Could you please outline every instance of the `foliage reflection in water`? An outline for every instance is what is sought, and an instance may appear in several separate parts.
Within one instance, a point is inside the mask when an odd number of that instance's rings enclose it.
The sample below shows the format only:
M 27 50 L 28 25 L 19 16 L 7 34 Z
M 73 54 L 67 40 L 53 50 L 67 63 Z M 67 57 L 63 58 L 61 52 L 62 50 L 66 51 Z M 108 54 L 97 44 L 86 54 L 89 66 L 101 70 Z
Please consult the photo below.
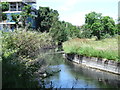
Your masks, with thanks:
M 102 71 L 97 70 L 85 67 L 74 63 L 73 65 L 73 63 L 66 60 L 62 57 L 62 54 L 48 54 L 48 56 L 47 54 L 45 58 L 46 62 L 50 65 L 49 66 L 47 70 L 49 71 L 50 69 L 55 70 L 61 70 L 60 72 L 56 73 L 52 76 L 49 77 L 44 80 L 45 82 L 46 88 L 48 88 L 52 85 L 55 88 L 120 88 L 120 76 L 118 75 L 113 74 Z

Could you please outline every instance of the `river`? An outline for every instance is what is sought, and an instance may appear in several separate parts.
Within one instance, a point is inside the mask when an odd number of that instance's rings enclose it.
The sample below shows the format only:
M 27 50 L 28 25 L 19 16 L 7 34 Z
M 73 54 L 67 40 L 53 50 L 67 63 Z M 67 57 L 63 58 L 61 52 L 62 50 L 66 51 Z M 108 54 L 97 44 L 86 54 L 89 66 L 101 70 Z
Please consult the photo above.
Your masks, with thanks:
M 59 72 L 54 74 L 54 75 L 49 77 L 44 80 L 46 85 L 46 88 L 49 88 L 51 83 L 54 88 L 120 88 L 120 75 L 118 75 L 102 71 L 90 68 L 83 66 L 80 65 L 69 61 L 63 58 L 62 54 L 49 54 L 44 57 L 46 57 L 45 59 L 48 64 L 49 62 L 49 67 L 47 68 L 48 72 L 50 70 L 55 70 L 57 69 L 62 71 Z

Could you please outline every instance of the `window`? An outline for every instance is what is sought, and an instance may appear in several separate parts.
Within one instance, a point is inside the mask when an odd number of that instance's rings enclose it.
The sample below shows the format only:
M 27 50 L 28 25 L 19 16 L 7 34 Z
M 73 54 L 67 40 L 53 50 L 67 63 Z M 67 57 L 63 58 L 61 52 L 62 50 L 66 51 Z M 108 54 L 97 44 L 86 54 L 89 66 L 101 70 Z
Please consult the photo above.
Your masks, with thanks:
M 18 3 L 18 11 L 21 11 L 22 10 L 21 6 L 22 8 L 22 3 Z
M 10 11 L 16 11 L 16 3 L 10 3 Z

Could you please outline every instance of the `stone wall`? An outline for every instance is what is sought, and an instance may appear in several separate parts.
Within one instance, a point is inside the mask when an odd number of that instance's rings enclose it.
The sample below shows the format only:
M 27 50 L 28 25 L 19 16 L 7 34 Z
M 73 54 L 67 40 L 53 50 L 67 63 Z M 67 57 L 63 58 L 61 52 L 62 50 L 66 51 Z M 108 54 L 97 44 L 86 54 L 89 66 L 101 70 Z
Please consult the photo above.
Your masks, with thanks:
M 99 58 L 93 57 L 89 57 L 81 55 L 71 54 L 64 54 L 64 57 L 71 61 L 75 62 L 79 64 L 85 65 L 85 66 L 97 69 L 109 72 L 117 74 L 120 74 L 120 62 L 115 62 L 117 61 L 110 60 Z

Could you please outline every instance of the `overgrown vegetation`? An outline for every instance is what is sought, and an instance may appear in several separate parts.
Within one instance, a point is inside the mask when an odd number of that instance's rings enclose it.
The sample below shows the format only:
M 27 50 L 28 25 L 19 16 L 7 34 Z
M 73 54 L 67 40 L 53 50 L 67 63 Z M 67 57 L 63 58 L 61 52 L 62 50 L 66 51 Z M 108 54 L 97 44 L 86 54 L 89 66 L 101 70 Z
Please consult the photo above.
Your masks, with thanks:
M 71 53 L 83 55 L 92 57 L 105 58 L 110 60 L 114 60 L 119 61 L 118 48 L 118 38 L 116 37 L 112 38 L 110 38 L 104 39 L 100 41 L 96 41 L 91 39 L 80 39 L 78 38 L 67 41 L 63 43 L 63 48 L 66 53 Z
M 0 2 L 0 10 L 2 11 L 1 16 L 2 18 L 0 19 L 5 20 L 7 19 L 7 15 L 4 13 L 2 12 L 4 11 L 8 11 L 9 9 L 9 3 L 5 2 Z
M 48 33 L 40 33 L 33 31 L 24 31 L 18 30 L 20 31 L 8 32 L 3 32 L 2 37 L 2 52 L 3 50 L 2 57 L 2 61 L 3 71 L 2 69 L 3 78 L 2 80 L 3 88 L 30 88 L 34 87 L 35 88 L 39 87 L 37 81 L 35 81 L 35 78 L 34 73 L 39 69 L 40 69 L 43 64 L 41 61 L 41 59 L 36 59 L 40 49 L 46 47 L 48 47 L 52 45 L 51 40 L 52 42 L 52 38 L 51 38 Z
M 115 24 L 114 20 L 110 17 L 108 16 L 104 16 L 104 17 L 99 13 L 93 12 L 86 14 L 85 20 L 85 25 L 81 26 L 82 27 L 71 25 L 73 24 L 64 21 L 60 21 L 59 18 L 59 14 L 57 10 L 50 9 L 49 7 L 40 7 L 37 11 L 36 15 L 31 14 L 32 10 L 30 5 L 24 7 L 22 13 L 18 15 L 19 14 L 12 14 L 12 20 L 15 22 L 17 31 L 16 30 L 12 32 L 2 32 L 2 58 L 3 68 L 2 72 L 3 76 L 3 88 L 5 87 L 9 88 L 13 87 L 14 88 L 29 88 L 33 87 L 35 88 L 39 87 L 37 82 L 35 81 L 35 77 L 34 73 L 44 65 L 42 61 L 42 59 L 36 59 L 38 56 L 40 48 L 41 49 L 49 47 L 52 47 L 56 41 L 57 45 L 62 45 L 63 42 L 63 48 L 66 53 L 72 53 L 84 55 L 88 56 L 92 56 L 102 58 L 110 59 L 119 61 L 117 43 L 118 45 L 117 37 L 115 38 L 111 38 L 114 37 L 119 32 L 119 28 L 120 24 L 116 25 Z M 28 17 L 37 21 L 37 29 L 34 31 L 30 30 L 31 26 L 31 22 L 27 22 Z M 6 11 L 10 8 L 8 8 L 9 3 L 2 3 L 2 11 Z M 2 13 L 2 20 L 6 20 L 7 18 L 6 14 Z M 102 40 L 100 41 L 96 41 L 89 38 L 95 37 L 93 36 L 97 36 L 97 40 Z M 23 29 L 19 29 L 20 25 Z M 19 23 L 21 20 L 22 24 L 21 25 Z M 86 39 L 79 39 L 81 38 L 88 38 Z
M 50 32 L 51 36 L 53 37 L 54 41 L 58 43 L 58 44 L 63 42 L 69 39 L 69 38 L 73 38 L 81 36 L 80 35 L 80 28 L 76 26 L 75 26 L 70 23 L 64 21 L 60 21 L 59 18 L 59 14 L 57 10 L 54 10 L 48 7 L 39 7 L 38 11 L 38 15 L 37 20 L 38 24 L 37 27 L 39 31 L 44 32 Z
M 107 16 L 102 16 L 102 14 L 101 13 L 91 12 L 87 14 L 86 15 L 85 20 L 85 24 L 82 26 L 81 27 L 79 32 L 80 32 L 79 36 L 77 37 L 80 37 L 76 39 L 72 39 L 67 41 L 63 43 L 63 48 L 66 53 L 72 53 L 88 56 L 90 56 L 109 59 L 109 60 L 113 60 L 120 61 L 119 59 L 118 50 L 118 43 L 117 38 L 118 40 L 117 36 L 115 38 L 115 35 L 118 35 L 119 33 L 119 24 L 117 25 L 115 25 L 115 23 L 113 19 L 111 17 Z M 94 36 L 95 37 L 97 37 L 93 39 L 95 40 L 92 40 Z M 97 40 L 99 41 L 96 41 Z
M 59 14 L 57 10 L 54 10 L 48 7 L 39 7 L 39 9 L 37 11 L 38 13 L 32 9 L 32 6 L 29 5 L 25 6 L 24 6 L 22 10 L 23 10 L 20 15 L 16 14 L 12 15 L 13 22 L 14 20 L 18 29 L 20 20 L 22 22 L 21 26 L 27 30 L 29 30 L 30 29 L 32 25 L 31 22 L 28 22 L 27 19 L 30 18 L 37 21 L 36 26 L 37 26 L 36 31 L 46 32 L 50 32 L 53 38 L 57 43 L 61 43 L 68 40 L 72 38 L 77 38 L 75 37 L 82 38 L 90 38 L 94 36 L 96 36 L 98 40 L 110 37 L 112 37 L 116 34 L 118 34 L 119 30 L 119 24 L 117 25 L 115 25 L 114 19 L 108 16 L 102 16 L 102 14 L 101 13 L 91 12 L 87 14 L 86 13 L 85 20 L 85 24 L 82 26 L 81 27 L 73 25 L 70 23 L 64 21 L 60 21 L 59 18 Z M 33 12 L 36 14 L 31 14 Z M 3 18 L 6 19 L 6 17 Z M 60 33 L 57 33 L 58 32 Z
M 2 2 L 0 3 L 2 7 L 2 11 L 8 11 L 9 9 L 9 3 L 7 2 Z

